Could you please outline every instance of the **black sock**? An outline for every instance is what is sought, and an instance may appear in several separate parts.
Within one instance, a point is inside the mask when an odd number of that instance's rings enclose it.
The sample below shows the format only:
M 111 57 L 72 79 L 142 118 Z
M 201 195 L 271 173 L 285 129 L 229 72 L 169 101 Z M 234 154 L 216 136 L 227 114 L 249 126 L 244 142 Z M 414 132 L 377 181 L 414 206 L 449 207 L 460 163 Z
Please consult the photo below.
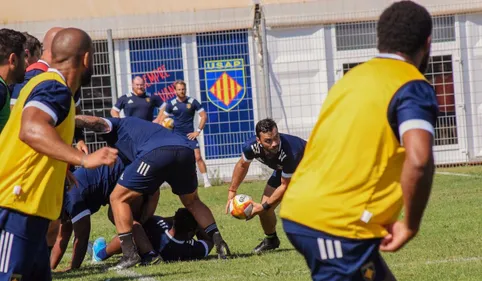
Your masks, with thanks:
M 133 240 L 132 233 L 133 232 L 129 232 L 127 233 L 123 233 L 118 235 L 119 239 L 120 239 L 122 251 L 124 255 L 128 256 L 132 256 L 137 254 L 137 250 Z
M 217 227 L 216 223 L 214 223 L 208 226 L 204 229 L 205 233 L 211 238 L 213 238 L 214 233 L 219 232 L 219 231 Z
M 271 239 L 278 237 L 277 236 L 276 230 L 274 233 L 270 234 L 265 234 L 266 236 L 266 238 Z

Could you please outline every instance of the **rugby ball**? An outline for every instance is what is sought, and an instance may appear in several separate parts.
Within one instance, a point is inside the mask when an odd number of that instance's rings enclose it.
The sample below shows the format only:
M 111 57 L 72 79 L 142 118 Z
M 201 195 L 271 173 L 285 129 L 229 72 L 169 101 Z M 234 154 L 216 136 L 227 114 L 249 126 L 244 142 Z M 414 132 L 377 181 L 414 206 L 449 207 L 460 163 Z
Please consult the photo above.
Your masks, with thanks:
M 251 214 L 253 207 L 253 201 L 251 197 L 247 195 L 242 194 L 238 194 L 230 201 L 229 208 L 229 212 L 234 218 L 241 219 L 245 219 Z
M 173 119 L 168 117 L 169 118 L 165 118 L 162 123 L 162 126 L 168 129 L 172 130 L 174 126 L 174 121 Z

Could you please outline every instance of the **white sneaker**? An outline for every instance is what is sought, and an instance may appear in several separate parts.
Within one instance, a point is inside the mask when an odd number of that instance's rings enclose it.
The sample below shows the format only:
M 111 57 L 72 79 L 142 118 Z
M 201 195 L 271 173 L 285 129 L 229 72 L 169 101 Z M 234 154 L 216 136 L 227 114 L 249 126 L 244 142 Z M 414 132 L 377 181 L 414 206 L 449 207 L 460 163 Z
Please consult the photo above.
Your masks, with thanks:
M 206 183 L 205 181 L 204 188 L 206 188 L 212 187 L 211 183 L 209 181 L 208 180 Z

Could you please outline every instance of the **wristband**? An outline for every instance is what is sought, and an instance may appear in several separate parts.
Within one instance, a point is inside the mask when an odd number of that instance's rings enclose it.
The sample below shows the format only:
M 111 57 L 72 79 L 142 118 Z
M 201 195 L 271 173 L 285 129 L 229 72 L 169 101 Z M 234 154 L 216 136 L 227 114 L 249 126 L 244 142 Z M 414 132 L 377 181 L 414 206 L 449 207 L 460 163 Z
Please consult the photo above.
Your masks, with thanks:
M 197 131 L 198 132 L 200 133 L 202 130 L 203 129 L 198 128 Z
M 266 210 L 270 209 L 271 207 L 271 205 L 266 202 L 262 204 L 263 209 Z

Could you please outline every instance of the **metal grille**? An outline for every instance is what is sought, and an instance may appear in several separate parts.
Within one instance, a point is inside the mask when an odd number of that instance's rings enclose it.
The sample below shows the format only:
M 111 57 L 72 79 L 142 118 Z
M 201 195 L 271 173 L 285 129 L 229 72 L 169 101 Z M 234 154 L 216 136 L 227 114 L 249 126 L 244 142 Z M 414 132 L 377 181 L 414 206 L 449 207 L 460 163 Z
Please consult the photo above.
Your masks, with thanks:
M 366 22 L 344 23 L 335 24 L 336 40 L 337 51 L 364 49 L 375 48 L 377 41 L 376 31 L 377 25 L 376 21 L 364 21 Z M 455 41 L 455 17 L 451 15 L 449 16 L 439 16 L 433 17 L 433 28 L 432 37 L 434 43 L 440 42 Z
M 454 83 L 452 63 L 452 55 L 447 55 L 445 56 L 434 56 L 432 57 L 425 75 L 427 79 L 431 82 L 436 92 L 440 114 L 437 120 L 435 139 L 435 145 L 450 145 L 458 143 L 457 132 L 456 107 L 454 89 Z
M 110 117 L 110 110 L 112 106 L 111 82 L 110 78 L 109 57 L 107 40 L 100 40 L 98 41 L 94 41 L 94 47 L 95 51 L 93 59 L 94 63 L 94 71 L 90 85 L 81 88 L 81 99 L 82 113 L 86 115 L 91 115 L 101 117 Z M 99 148 L 105 146 L 105 142 L 99 139 L 95 133 L 89 131 L 85 131 L 86 142 L 90 151 L 94 151 Z
M 255 123 L 265 117 L 272 117 L 278 124 L 280 132 L 292 134 L 307 139 L 316 121 L 323 102 L 331 86 L 352 68 L 376 55 L 376 23 L 372 21 L 330 24 L 325 25 L 310 21 L 308 25 L 264 27 L 263 16 L 257 15 L 253 28 L 188 34 L 176 34 L 153 37 L 141 37 L 115 40 L 115 67 L 112 67 L 106 41 L 96 41 L 96 69 L 91 86 L 82 88 L 82 102 L 84 113 L 102 116 L 109 116 L 112 100 L 110 87 L 116 87 L 118 97 L 130 91 L 130 82 L 133 76 L 140 75 L 146 80 L 148 93 L 161 96 L 164 101 L 174 97 L 173 81 L 183 79 L 187 84 L 187 94 L 201 102 L 208 115 L 208 121 L 204 131 L 198 140 L 209 171 L 218 170 L 220 177 L 230 177 L 236 161 L 240 156 L 243 142 L 255 134 Z M 477 75 L 482 69 L 477 62 L 482 58 L 478 38 L 482 14 L 434 16 L 432 55 L 426 76 L 435 89 L 441 113 L 436 124 L 435 151 L 437 164 L 476 161 L 482 156 L 481 126 L 482 121 L 480 92 L 482 88 Z M 88 133 L 88 140 L 94 148 L 103 145 L 93 134 Z M 266 176 L 267 172 L 262 169 L 256 169 L 255 176 Z M 112 86 L 109 77 L 113 72 L 118 83 Z M 158 27 L 159 34 L 163 34 L 163 27 Z
M 216 159 L 240 157 L 243 142 L 254 135 L 254 122 L 249 54 L 248 45 L 248 30 L 235 30 L 237 31 L 206 33 L 196 35 L 199 72 L 199 84 L 202 104 L 208 114 L 208 122 L 204 131 L 204 147 L 206 159 Z

